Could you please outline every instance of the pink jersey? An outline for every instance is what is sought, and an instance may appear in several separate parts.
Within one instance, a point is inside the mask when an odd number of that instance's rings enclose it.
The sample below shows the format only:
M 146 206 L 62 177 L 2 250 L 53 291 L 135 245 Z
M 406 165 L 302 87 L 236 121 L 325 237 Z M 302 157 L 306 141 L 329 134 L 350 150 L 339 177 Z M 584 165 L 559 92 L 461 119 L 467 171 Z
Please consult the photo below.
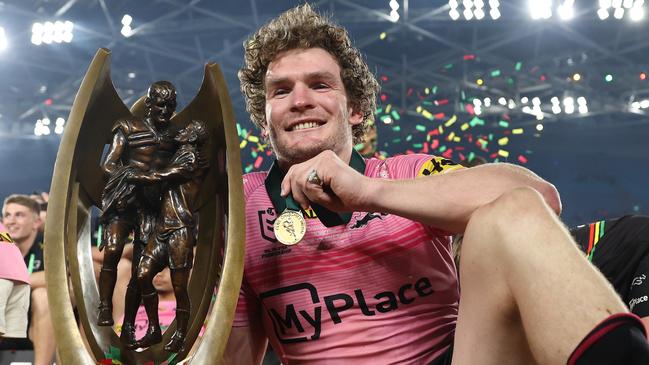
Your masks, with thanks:
M 260 320 L 273 347 L 284 364 L 317 363 L 340 364 L 426 364 L 436 358 L 451 344 L 455 328 L 459 299 L 457 277 L 450 246 L 450 238 L 438 230 L 399 216 L 373 212 L 354 212 L 348 224 L 327 228 L 310 212 L 305 213 L 307 224 L 306 236 L 295 246 L 285 246 L 276 241 L 272 227 L 277 215 L 264 185 L 266 173 L 252 173 L 244 176 L 247 220 L 245 270 L 234 326 L 241 327 Z M 425 155 L 405 155 L 384 160 L 372 159 L 366 161 L 365 175 L 376 178 L 408 179 L 456 168 L 450 161 Z
M 12 280 L 28 284 L 30 283 L 29 278 L 29 274 L 22 255 L 18 247 L 14 243 L 0 242 L 0 279 L 5 279 Z

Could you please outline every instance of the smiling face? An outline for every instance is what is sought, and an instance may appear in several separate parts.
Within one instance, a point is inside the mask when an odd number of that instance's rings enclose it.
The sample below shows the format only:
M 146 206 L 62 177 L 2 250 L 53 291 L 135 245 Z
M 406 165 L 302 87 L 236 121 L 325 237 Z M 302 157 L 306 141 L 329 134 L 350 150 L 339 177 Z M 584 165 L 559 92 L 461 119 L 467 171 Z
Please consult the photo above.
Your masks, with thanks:
M 290 165 L 304 161 L 313 157 L 325 150 L 331 150 L 345 161 L 349 161 L 352 149 L 352 126 L 362 122 L 362 115 L 353 111 L 348 101 L 346 91 L 340 75 L 340 67 L 332 55 L 320 47 L 307 49 L 294 49 L 280 53 L 269 65 L 264 82 L 266 93 L 266 129 L 273 149 L 282 168 L 287 169 Z
M 38 215 L 33 212 L 30 208 L 20 204 L 14 203 L 8 203 L 3 208 L 3 223 L 13 240 L 19 244 L 33 239 L 36 235 L 40 221 Z

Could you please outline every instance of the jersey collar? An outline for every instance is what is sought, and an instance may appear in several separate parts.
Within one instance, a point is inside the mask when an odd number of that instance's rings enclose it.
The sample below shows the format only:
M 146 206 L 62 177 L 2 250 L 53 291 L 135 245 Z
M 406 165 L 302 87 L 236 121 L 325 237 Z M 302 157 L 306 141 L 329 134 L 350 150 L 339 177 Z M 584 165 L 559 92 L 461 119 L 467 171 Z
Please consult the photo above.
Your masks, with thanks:
M 279 214 L 287 208 L 287 203 L 286 199 L 281 197 L 280 193 L 281 187 L 281 183 L 286 173 L 280 169 L 277 159 L 275 160 L 270 169 L 265 180 L 265 184 L 266 190 L 271 200 L 277 214 Z M 344 212 L 336 213 L 324 207 L 314 203 L 312 208 L 321 222 L 327 227 L 331 227 L 349 223 L 353 212 Z M 361 174 L 364 174 L 366 165 L 363 157 L 354 150 L 352 150 L 349 166 Z

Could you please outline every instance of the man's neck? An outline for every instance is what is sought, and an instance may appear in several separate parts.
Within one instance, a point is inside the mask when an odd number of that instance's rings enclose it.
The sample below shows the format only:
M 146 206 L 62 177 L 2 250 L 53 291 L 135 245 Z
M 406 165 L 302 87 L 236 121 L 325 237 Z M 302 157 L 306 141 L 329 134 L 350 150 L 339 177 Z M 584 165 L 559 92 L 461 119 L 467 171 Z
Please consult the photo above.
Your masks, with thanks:
M 348 165 L 350 163 L 353 147 L 350 146 L 349 148 L 346 148 L 342 151 L 337 153 L 338 157 L 344 162 Z M 292 165 L 303 162 L 304 162 L 310 159 L 308 159 L 303 161 L 295 162 L 292 163 L 288 161 L 278 159 L 279 165 L 281 170 L 285 172 L 287 172 Z
M 37 232 L 38 231 L 34 232 L 29 236 L 24 239 L 20 240 L 15 240 L 16 245 L 19 249 L 23 257 L 25 257 L 34 244 L 37 236 Z

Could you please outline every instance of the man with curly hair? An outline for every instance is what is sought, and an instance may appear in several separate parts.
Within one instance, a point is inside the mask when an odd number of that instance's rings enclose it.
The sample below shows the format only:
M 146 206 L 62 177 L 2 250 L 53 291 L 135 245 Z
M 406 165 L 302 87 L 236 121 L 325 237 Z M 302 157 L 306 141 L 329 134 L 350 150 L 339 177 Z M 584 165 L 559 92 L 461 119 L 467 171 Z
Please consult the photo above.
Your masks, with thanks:
M 451 364 L 491 364 L 554 364 L 647 363 L 649 356 L 643 324 L 628 312 L 602 276 L 587 263 L 556 216 L 562 208 L 556 188 L 527 169 L 509 164 L 490 164 L 466 170 L 451 161 L 430 155 L 406 155 L 383 160 L 362 158 L 352 150 L 375 109 L 376 81 L 344 29 L 314 12 L 308 4 L 287 11 L 260 28 L 245 44 L 245 64 L 238 75 L 252 120 L 268 139 L 277 159 L 268 172 L 246 174 L 244 180 L 247 225 L 244 279 L 224 363 L 259 364 L 269 339 L 282 363 L 373 364 Z M 463 266 L 461 275 L 462 301 L 448 235 L 464 232 Z

